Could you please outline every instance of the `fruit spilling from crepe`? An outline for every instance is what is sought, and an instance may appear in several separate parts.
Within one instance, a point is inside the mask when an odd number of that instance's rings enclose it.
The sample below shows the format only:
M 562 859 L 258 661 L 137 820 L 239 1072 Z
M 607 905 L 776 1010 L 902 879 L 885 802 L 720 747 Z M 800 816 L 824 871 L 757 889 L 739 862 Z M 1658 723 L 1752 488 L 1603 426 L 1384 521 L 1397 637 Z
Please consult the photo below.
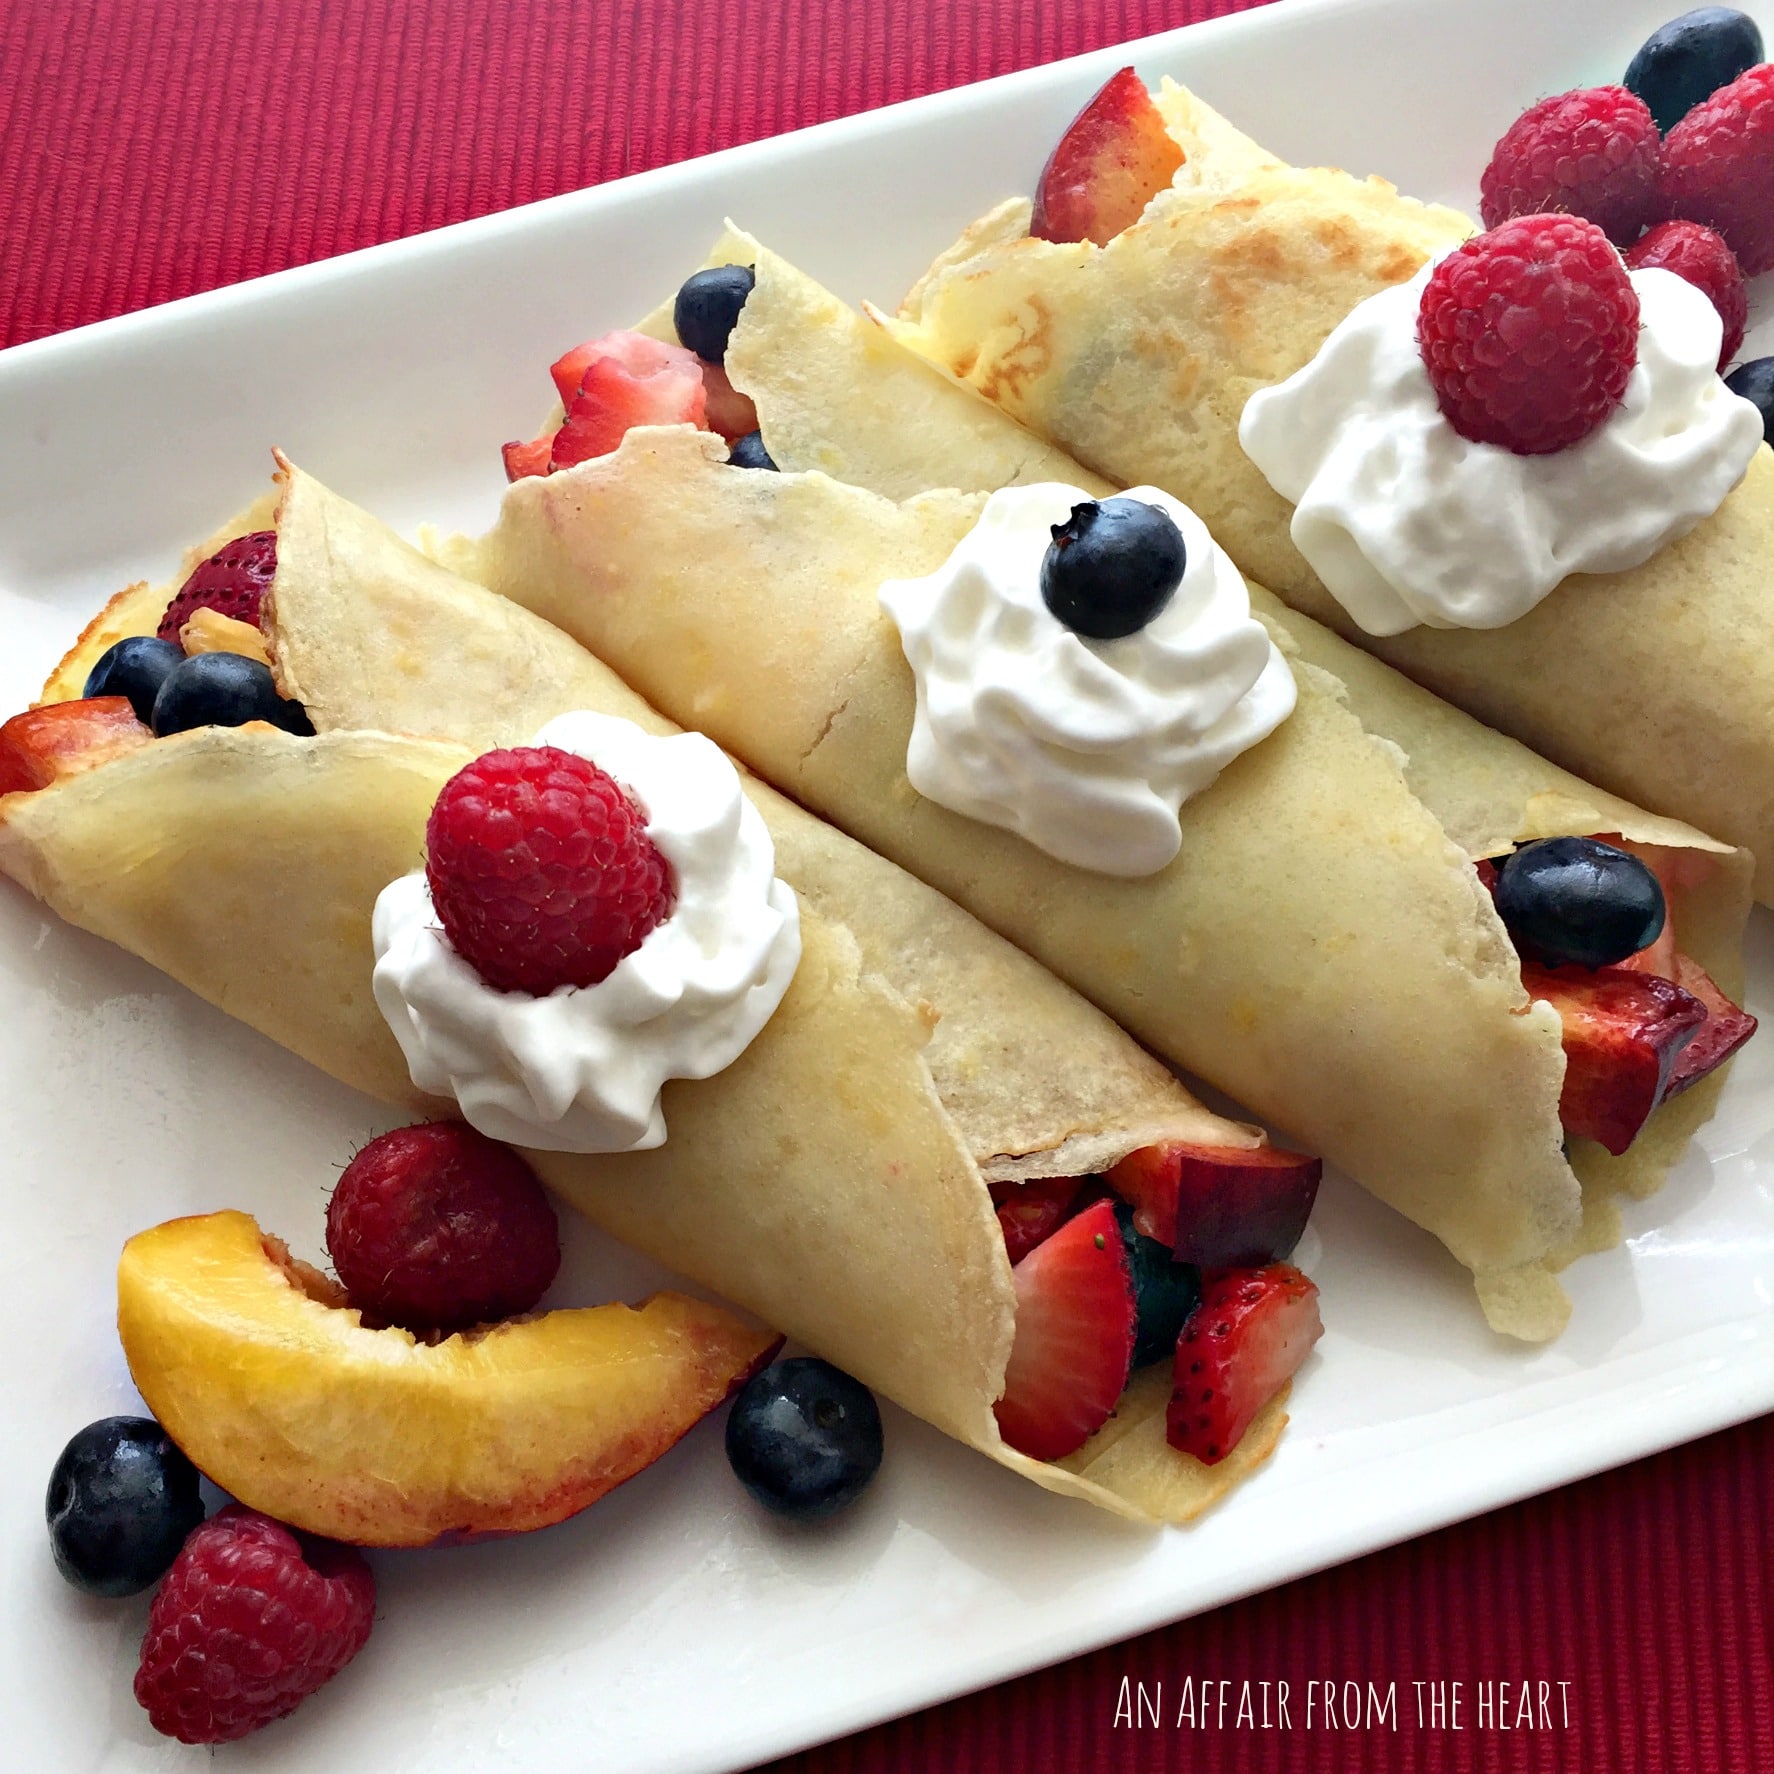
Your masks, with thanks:
M 1629 1147 L 1655 1109 L 1717 1068 L 1755 1032 L 1756 1020 L 1722 993 L 1699 964 L 1678 949 L 1668 893 L 1653 866 L 1620 845 L 1586 837 L 1543 840 L 1481 865 L 1480 872 L 1523 959 L 1523 982 L 1535 998 L 1552 1004 L 1560 1014 L 1567 1068 L 1559 1108 L 1565 1128 L 1619 1155 Z

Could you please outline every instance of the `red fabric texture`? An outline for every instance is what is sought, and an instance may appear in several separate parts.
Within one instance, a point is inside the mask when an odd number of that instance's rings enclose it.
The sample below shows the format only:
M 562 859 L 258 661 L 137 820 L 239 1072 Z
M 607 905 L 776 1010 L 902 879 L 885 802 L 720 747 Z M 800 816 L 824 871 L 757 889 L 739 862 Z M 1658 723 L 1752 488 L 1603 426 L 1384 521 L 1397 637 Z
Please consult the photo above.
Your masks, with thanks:
M 0 13 L 0 345 L 18 342 L 164 300 L 788 129 L 1239 9 L 1240 0 L 875 0 L 495 0 L 100 0 L 81 8 L 12 0 Z M 783 1774 L 966 1770 L 973 1774 L 1106 1774 L 1286 1770 L 1715 1774 L 1774 1770 L 1774 1672 L 1770 1666 L 1772 1418 L 1739 1429 L 777 1765 Z M 1397 1726 L 1327 1726 L 1320 1689 L 1309 1725 L 1307 1682 L 1397 1684 Z M 1522 1681 L 1552 1683 L 1552 1728 L 1480 1728 L 1478 1682 L 1507 1681 L 1513 1721 Z M 1290 1683 L 1290 1729 L 1265 1731 L 1236 1724 L 1239 1683 Z M 1416 1724 L 1417 1681 L 1462 1681 L 1462 1730 Z M 1123 1677 L 1158 1705 L 1159 1725 L 1116 1726 Z M 1230 1680 L 1225 1723 L 1201 1724 L 1200 1686 Z M 1197 1724 L 1177 1724 L 1191 1677 Z

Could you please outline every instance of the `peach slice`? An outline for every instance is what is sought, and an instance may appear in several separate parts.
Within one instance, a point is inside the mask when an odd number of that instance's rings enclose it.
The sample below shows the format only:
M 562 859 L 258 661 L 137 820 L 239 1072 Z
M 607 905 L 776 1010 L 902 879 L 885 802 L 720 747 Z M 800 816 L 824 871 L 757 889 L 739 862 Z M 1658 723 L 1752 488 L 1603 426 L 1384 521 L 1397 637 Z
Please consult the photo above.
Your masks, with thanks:
M 150 1410 L 198 1467 L 233 1496 L 297 1528 L 364 1546 L 414 1546 L 542 1528 L 581 1510 L 659 1457 L 769 1359 L 781 1341 L 718 1307 L 667 1291 L 634 1308 L 619 1304 L 552 1312 L 426 1343 L 399 1329 L 368 1330 L 326 1277 L 295 1260 L 246 1213 L 220 1212 L 170 1221 L 131 1238 L 118 1265 L 119 1331 L 132 1375 Z
M 1032 237 L 1054 242 L 1090 241 L 1101 247 L 1139 220 L 1148 202 L 1170 184 L 1184 161 L 1183 150 L 1168 133 L 1162 115 L 1135 70 L 1129 66 L 1113 75 L 1071 122 L 1049 158 L 1038 183 L 1030 227 Z
M 152 731 L 136 717 L 127 698 L 118 696 L 46 704 L 15 716 L 0 725 L 0 794 L 32 792 L 154 741 Z

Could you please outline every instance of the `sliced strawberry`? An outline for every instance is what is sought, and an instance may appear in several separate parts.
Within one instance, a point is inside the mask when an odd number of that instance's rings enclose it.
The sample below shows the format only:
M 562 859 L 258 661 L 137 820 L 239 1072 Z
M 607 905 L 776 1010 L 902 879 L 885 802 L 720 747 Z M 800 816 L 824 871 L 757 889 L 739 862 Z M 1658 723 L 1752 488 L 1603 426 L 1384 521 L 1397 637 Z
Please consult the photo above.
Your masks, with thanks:
M 1204 1276 L 1202 1299 L 1184 1327 L 1176 1347 L 1172 1398 L 1168 1407 L 1166 1427 L 1169 1445 L 1213 1465 L 1232 1452 L 1259 1411 L 1298 1369 L 1323 1332 L 1316 1284 L 1290 1264 L 1273 1264 L 1265 1267 L 1223 1270 Z
M 1111 1416 L 1129 1375 L 1135 1336 L 1135 1303 L 1125 1245 L 1114 1217 L 1113 1203 L 1106 1199 L 1094 1203 L 1035 1248 L 1013 1271 L 1017 1296 L 1015 1336 L 1002 1396 L 994 1408 L 1004 1441 L 1033 1459 L 1056 1460 L 1076 1451 Z
M 264 595 L 272 584 L 277 568 L 277 537 L 272 529 L 235 537 L 197 565 L 169 603 L 155 631 L 160 639 L 177 643 L 182 628 L 198 608 L 211 608 L 232 619 L 258 627 Z
M 1551 1003 L 1561 1016 L 1566 1069 L 1560 1104 L 1561 1119 L 1568 1132 L 1596 1140 L 1614 1155 L 1624 1153 L 1665 1094 L 1677 1059 L 1707 1018 L 1704 1003 L 1675 983 L 1651 974 L 1618 967 L 1590 970 L 1573 964 L 1550 969 L 1524 961 L 1521 976 L 1531 996 Z
M 751 398 L 734 387 L 722 365 L 705 363 L 701 365 L 706 395 L 706 414 L 708 426 L 730 443 L 742 436 L 759 429 L 758 415 Z
M 570 350 L 552 364 L 550 372 L 563 407 L 569 406 L 579 391 L 586 371 L 595 357 L 601 355 L 608 340 L 600 338 L 581 343 Z
M 1708 1018 L 1677 1056 L 1664 1091 L 1665 1100 L 1692 1086 L 1736 1052 L 1757 1029 L 1757 1019 L 1732 1002 L 1719 988 L 1697 961 L 1682 953 L 1675 954 L 1674 982 L 1705 1006 Z
M 1035 238 L 1059 242 L 1092 241 L 1101 247 L 1138 220 L 1150 199 L 1169 185 L 1186 157 L 1166 129 L 1163 119 L 1143 82 L 1130 66 L 1112 76 L 1069 125 L 1043 169 L 1036 194 L 1030 232 Z
M 502 453 L 508 481 L 513 483 L 525 477 L 545 475 L 549 472 L 555 434 L 552 429 L 527 442 L 519 441 L 509 442 L 502 446 Z
M 1131 1153 L 1108 1172 L 1109 1184 L 1134 1207 L 1137 1230 L 1172 1247 L 1175 1259 L 1205 1268 L 1249 1267 L 1286 1258 L 1297 1245 L 1313 1206 L 1322 1173 L 1322 1161 L 1304 1154 L 1266 1145 L 1244 1150 L 1168 1142 Z
M 36 790 L 153 741 L 153 732 L 136 717 L 127 698 L 118 695 L 51 703 L 16 715 L 0 726 L 0 794 Z
M 1013 1266 L 1060 1227 L 1081 1191 L 1083 1178 L 1042 1178 L 1021 1184 L 1011 1183 L 993 1185 L 991 1191 L 1010 1261 Z
M 637 426 L 688 423 L 707 430 L 705 389 L 700 359 L 685 349 L 634 332 L 617 332 L 591 343 L 592 354 L 552 445 L 550 464 L 555 470 L 616 450 L 629 429 Z

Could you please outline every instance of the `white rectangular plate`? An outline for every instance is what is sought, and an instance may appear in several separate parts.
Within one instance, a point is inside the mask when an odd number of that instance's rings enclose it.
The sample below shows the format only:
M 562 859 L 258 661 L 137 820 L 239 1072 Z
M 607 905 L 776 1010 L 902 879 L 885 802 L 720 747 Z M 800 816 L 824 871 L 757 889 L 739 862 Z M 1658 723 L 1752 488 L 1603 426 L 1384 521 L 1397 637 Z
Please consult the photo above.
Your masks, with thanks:
M 1188 1614 L 1774 1407 L 1774 1041 L 1764 1036 L 1738 1064 L 1720 1112 L 1655 1201 L 1628 1209 L 1627 1244 L 1570 1272 L 1574 1325 L 1553 1348 L 1523 1351 L 1486 1333 L 1465 1282 L 1429 1238 L 1332 1178 L 1301 1256 L 1322 1286 L 1327 1336 L 1296 1388 L 1293 1426 L 1261 1475 L 1192 1531 L 1145 1535 L 1040 1492 L 892 1410 L 880 1482 L 846 1520 L 803 1534 L 760 1519 L 726 1471 L 715 1424 L 579 1520 L 518 1542 L 377 1558 L 382 1607 L 368 1652 L 296 1716 L 229 1755 L 237 1767 L 456 1771 L 591 1765 L 613 1771 L 739 1767 Z M 263 488 L 271 444 L 395 524 L 487 522 L 502 487 L 498 443 L 533 431 L 557 351 L 647 310 L 688 271 L 727 214 L 849 297 L 891 301 L 973 214 L 1030 183 L 1069 115 L 1117 65 L 1177 75 L 1282 154 L 1384 173 L 1415 194 L 1470 203 L 1492 140 L 1541 93 L 1617 77 L 1634 47 L 1678 0 L 1302 0 L 749 147 L 32 344 L 0 357 L 0 711 L 22 708 L 81 623 L 122 582 L 168 571 L 182 548 Z M 42 1487 L 62 1441 L 88 1419 L 137 1406 L 114 1335 L 113 1261 L 127 1234 L 177 1213 L 235 1205 L 315 1256 L 333 1172 L 387 1117 L 109 947 L 63 926 L 0 883 L 0 1115 L 8 1152 L 0 1224 L 0 1346 L 9 1352 L 7 1457 L 0 1472 L 0 1700 L 19 1767 L 123 1770 L 188 1766 L 187 1753 L 153 1735 L 128 1692 L 146 1603 L 88 1603 L 60 1583 L 43 1540 Z M 658 1274 L 574 1226 L 558 1301 L 634 1295 Z M 1752 931 L 1751 1008 L 1774 1013 L 1774 926 L 1760 913 Z

